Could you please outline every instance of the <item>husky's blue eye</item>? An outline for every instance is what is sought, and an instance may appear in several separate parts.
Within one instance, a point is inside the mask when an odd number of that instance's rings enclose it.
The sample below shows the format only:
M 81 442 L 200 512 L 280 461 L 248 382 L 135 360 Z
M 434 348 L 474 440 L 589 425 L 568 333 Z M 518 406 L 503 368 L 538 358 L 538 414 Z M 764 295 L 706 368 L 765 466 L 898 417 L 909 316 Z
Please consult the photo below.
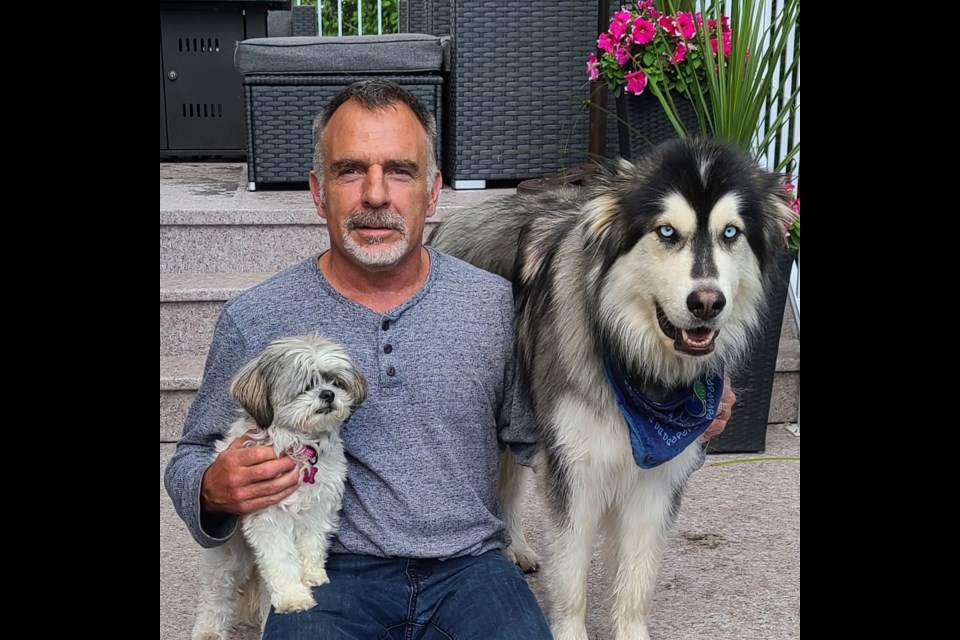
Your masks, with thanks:
M 732 225 L 728 225 L 723 232 L 724 238 L 727 240 L 731 240 L 735 238 L 739 235 L 740 231 L 738 228 Z
M 675 231 L 673 227 L 669 225 L 664 225 L 657 228 L 657 231 L 661 238 L 670 239 L 674 237 Z

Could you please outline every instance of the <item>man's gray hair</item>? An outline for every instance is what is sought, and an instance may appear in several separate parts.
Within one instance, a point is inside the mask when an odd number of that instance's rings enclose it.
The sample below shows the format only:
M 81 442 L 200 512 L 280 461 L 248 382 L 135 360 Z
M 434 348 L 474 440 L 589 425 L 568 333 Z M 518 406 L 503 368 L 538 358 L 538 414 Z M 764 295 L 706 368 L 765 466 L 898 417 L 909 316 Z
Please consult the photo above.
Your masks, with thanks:
M 426 181 L 428 194 L 432 187 L 437 170 L 436 147 L 437 125 L 433 115 L 418 98 L 397 84 L 386 80 L 374 79 L 353 83 L 332 99 L 321 113 L 315 117 L 312 128 L 313 154 L 313 167 L 319 181 L 321 197 L 323 197 L 323 160 L 321 140 L 324 129 L 340 106 L 352 99 L 368 110 L 373 111 L 395 106 L 402 103 L 409 107 L 423 127 L 427 140 L 427 154 Z

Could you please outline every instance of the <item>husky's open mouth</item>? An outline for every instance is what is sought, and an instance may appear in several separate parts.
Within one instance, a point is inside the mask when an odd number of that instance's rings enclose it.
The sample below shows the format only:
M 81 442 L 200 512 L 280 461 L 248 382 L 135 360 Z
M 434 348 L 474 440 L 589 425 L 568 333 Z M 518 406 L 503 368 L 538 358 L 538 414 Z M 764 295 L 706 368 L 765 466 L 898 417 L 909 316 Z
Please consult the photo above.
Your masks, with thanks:
M 674 347 L 677 351 L 694 356 L 702 356 L 714 352 L 716 337 L 719 333 L 719 329 L 713 329 L 706 327 L 697 327 L 689 329 L 681 329 L 672 324 L 661 307 L 657 303 L 656 314 L 660 329 L 666 336 L 674 341 Z

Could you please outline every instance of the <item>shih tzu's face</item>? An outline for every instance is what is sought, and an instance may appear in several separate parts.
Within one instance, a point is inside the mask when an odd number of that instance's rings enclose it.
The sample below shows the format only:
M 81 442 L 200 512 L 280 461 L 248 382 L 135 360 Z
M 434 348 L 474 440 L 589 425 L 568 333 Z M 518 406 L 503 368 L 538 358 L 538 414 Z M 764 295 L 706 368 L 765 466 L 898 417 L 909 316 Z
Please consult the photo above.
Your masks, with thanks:
M 230 393 L 254 419 L 259 427 L 265 429 L 271 425 L 308 437 L 314 437 L 337 428 L 367 397 L 367 381 L 344 350 L 339 345 L 316 335 L 280 338 L 272 342 L 237 374 L 230 386 Z

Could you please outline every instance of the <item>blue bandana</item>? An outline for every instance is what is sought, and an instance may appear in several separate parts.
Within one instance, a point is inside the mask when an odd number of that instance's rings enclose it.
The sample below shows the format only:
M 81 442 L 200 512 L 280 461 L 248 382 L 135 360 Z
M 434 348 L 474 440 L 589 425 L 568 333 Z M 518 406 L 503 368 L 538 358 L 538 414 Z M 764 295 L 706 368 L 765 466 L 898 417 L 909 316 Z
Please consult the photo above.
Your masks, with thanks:
M 629 376 L 622 372 L 610 358 L 605 358 L 604 363 L 606 374 L 614 393 L 620 411 L 628 425 L 631 444 L 636 464 L 645 469 L 654 468 L 673 458 L 702 435 L 715 416 L 723 390 L 723 379 L 720 374 L 711 373 L 702 381 L 696 381 L 690 390 L 662 403 L 653 402 L 644 396 L 634 385 Z

